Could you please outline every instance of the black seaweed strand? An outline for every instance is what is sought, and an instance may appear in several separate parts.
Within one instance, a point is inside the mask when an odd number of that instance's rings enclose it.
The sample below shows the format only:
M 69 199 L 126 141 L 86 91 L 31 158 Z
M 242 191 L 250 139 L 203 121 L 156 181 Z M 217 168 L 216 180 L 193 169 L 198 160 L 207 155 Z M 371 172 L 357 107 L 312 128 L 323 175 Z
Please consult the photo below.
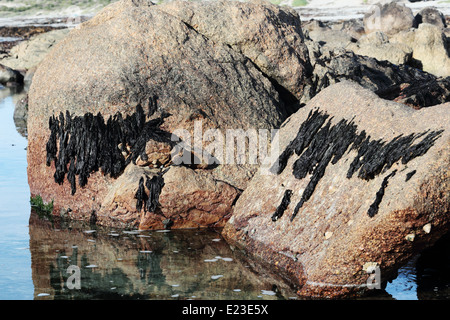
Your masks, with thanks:
M 394 171 L 384 178 L 381 186 L 379 190 L 376 194 L 376 196 L 375 200 L 371 205 L 367 213 L 369 217 L 373 217 L 378 213 L 379 207 L 380 204 L 383 198 L 385 193 L 385 189 L 387 188 L 389 179 L 395 175 L 397 171 L 398 170 L 394 170 Z
M 276 221 L 283 216 L 284 213 L 289 205 L 291 201 L 292 190 L 286 190 L 280 204 L 273 215 L 271 219 L 275 222 Z

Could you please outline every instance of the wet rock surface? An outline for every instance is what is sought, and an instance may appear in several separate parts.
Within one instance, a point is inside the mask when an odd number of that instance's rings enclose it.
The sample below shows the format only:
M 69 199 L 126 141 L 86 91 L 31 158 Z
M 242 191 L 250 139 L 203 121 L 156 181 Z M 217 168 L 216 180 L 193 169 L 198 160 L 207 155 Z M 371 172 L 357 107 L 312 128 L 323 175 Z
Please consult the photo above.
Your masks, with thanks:
M 260 170 L 237 201 L 232 218 L 228 222 L 223 233 L 229 241 L 246 248 L 257 257 L 270 262 L 296 286 L 300 295 L 324 297 L 352 296 L 368 291 L 367 282 L 369 275 L 363 266 L 370 262 L 380 268 L 382 281 L 386 281 L 395 270 L 416 253 L 433 243 L 449 229 L 448 211 L 450 207 L 448 182 L 449 151 L 448 116 L 448 104 L 416 110 L 403 105 L 381 99 L 371 92 L 348 82 L 343 82 L 324 90 L 284 123 L 279 133 L 281 156 L 272 168 L 272 173 Z M 434 232 L 426 233 L 423 228 L 429 222 Z M 288 202 L 285 195 L 292 193 Z

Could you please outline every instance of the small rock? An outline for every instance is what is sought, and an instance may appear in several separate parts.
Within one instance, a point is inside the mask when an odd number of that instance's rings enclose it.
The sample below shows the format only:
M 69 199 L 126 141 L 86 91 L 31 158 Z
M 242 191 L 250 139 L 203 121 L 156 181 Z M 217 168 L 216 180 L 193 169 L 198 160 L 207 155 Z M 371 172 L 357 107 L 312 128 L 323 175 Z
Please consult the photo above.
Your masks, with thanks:
M 347 48 L 359 55 L 372 57 L 380 61 L 386 60 L 397 65 L 409 63 L 413 53 L 412 49 L 408 45 L 401 43 L 390 43 L 387 35 L 380 31 L 377 31 L 361 37 L 358 42 L 349 44 Z
M 362 268 L 365 272 L 370 273 L 372 273 L 378 265 L 378 263 L 376 262 L 368 262 L 364 264 Z
M 16 71 L 5 65 L 0 64 L 0 84 L 3 85 L 9 86 L 13 84 L 19 84 L 23 83 L 23 76 L 20 72 Z
M 423 228 L 424 232 L 428 234 L 431 232 L 431 227 L 432 227 L 431 223 L 429 223 L 423 226 Z

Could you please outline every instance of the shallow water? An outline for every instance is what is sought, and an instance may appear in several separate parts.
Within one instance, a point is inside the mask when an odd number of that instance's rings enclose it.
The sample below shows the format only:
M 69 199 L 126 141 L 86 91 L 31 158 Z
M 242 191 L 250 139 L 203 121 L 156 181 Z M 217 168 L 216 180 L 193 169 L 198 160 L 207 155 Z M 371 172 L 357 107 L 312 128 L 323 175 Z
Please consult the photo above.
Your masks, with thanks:
M 153 231 L 139 232 L 131 230 L 114 230 L 68 221 L 40 219 L 35 213 L 31 213 L 26 171 L 26 136 L 23 129 L 16 126 L 13 120 L 14 105 L 23 95 L 6 88 L 0 89 L 0 290 L 0 300 L 95 299 L 138 299 L 251 300 L 295 299 L 295 292 L 224 241 L 220 235 L 220 230 L 175 230 L 163 232 Z M 399 271 L 398 277 L 370 298 L 410 300 L 425 299 L 450 299 L 450 241 L 447 237 L 436 246 L 412 260 Z M 76 288 L 78 278 L 80 289 Z

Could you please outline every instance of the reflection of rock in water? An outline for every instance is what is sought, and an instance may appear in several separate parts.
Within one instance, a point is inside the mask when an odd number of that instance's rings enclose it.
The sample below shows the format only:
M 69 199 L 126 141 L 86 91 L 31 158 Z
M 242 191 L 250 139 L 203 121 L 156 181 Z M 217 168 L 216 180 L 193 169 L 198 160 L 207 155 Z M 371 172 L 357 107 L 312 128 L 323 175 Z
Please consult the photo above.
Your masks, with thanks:
M 419 299 L 447 299 L 450 295 L 450 234 L 447 234 L 440 239 L 434 246 L 422 252 L 416 264 L 417 290 L 417 295 Z
M 27 137 L 27 130 L 28 108 L 28 96 L 26 92 L 27 91 L 22 91 L 21 93 L 17 95 L 17 102 L 15 102 L 15 106 L 13 118 L 17 130 L 23 137 Z
M 47 221 L 41 220 L 32 212 L 30 219 L 30 248 L 32 260 L 32 276 L 35 289 L 35 298 L 40 293 L 50 293 L 46 298 L 57 299 L 171 299 L 175 298 L 184 299 L 195 297 L 194 299 L 258 299 L 263 290 L 274 290 L 276 295 L 262 295 L 262 299 L 284 299 L 295 296 L 295 291 L 288 288 L 282 282 L 271 277 L 253 263 L 240 258 L 238 254 L 233 252 L 224 240 L 213 240 L 221 238 L 217 232 L 209 230 L 181 230 L 166 232 L 113 231 L 96 227 L 95 232 L 88 226 L 72 221 L 68 224 L 62 220 Z M 67 281 L 71 274 L 66 271 L 72 265 L 79 267 L 81 272 L 81 290 L 67 288 Z M 216 274 L 224 277 L 214 278 Z M 242 291 L 232 291 L 238 288 Z
M 20 135 L 27 138 L 27 127 L 28 105 L 28 96 L 27 98 L 28 85 L 21 85 L 9 87 L 2 87 L 0 84 L 0 100 L 3 100 L 4 98 L 11 97 L 14 105 L 15 105 L 14 116 L 13 116 L 16 129 Z

